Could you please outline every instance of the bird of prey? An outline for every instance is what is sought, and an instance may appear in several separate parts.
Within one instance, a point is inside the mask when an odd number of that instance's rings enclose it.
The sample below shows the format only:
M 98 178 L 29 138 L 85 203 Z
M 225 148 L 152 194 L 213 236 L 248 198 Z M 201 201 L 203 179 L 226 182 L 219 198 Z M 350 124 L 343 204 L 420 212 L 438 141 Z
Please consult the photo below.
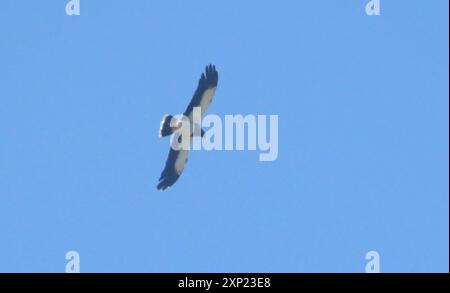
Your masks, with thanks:
M 209 106 L 215 93 L 218 83 L 218 73 L 214 65 L 208 65 L 202 74 L 198 84 L 198 86 L 187 108 L 183 114 L 184 116 L 189 118 L 191 125 L 193 125 L 193 109 L 196 107 L 200 107 L 202 116 L 205 113 Z M 171 146 L 165 165 L 165 167 L 161 174 L 157 188 L 159 190 L 164 190 L 174 184 L 178 179 L 183 171 L 189 156 L 189 151 L 182 148 L 178 150 L 174 150 Z M 159 131 L 159 136 L 163 137 L 171 135 L 179 126 L 172 126 L 177 124 L 171 123 L 173 116 L 171 115 L 165 115 L 162 120 Z M 190 136 L 193 137 L 193 127 L 190 131 Z M 201 130 L 201 135 L 202 137 L 205 131 Z M 182 139 L 182 135 L 178 138 Z

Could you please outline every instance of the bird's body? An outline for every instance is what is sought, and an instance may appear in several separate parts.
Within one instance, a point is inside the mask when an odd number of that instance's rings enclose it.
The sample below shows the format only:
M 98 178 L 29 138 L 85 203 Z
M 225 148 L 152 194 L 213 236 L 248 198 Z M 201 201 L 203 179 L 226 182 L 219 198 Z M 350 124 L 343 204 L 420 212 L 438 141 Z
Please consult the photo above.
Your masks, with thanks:
M 202 116 L 206 111 L 211 103 L 217 87 L 218 81 L 218 73 L 213 65 L 209 65 L 201 77 L 197 88 L 190 102 L 183 115 L 189 119 L 192 126 L 190 129 L 190 136 L 194 135 L 193 126 L 194 128 L 193 117 L 194 108 L 200 107 Z M 185 167 L 189 154 L 189 150 L 183 148 L 176 150 L 171 147 L 169 153 L 163 172 L 161 174 L 157 188 L 159 190 L 164 190 L 174 184 L 178 179 Z M 173 116 L 171 115 L 164 115 L 159 132 L 160 137 L 168 136 L 179 128 L 179 123 L 171 123 Z M 183 138 L 179 136 L 179 143 Z M 201 130 L 201 135 L 203 136 L 203 130 Z

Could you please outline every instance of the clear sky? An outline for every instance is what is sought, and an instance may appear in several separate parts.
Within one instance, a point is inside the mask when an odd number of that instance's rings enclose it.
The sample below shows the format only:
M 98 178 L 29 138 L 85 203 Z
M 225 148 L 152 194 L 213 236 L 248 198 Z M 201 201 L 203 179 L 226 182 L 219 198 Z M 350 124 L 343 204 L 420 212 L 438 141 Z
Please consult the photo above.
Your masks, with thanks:
M 366 252 L 376 250 L 380 256 L 382 272 L 449 272 L 449 180 L 448 1 L 381 0 L 381 16 L 366 16 L 365 0 L 277 1 L 215 1 L 81 0 L 81 17 L 67 17 L 63 0 L 23 1 L 1 0 L 0 11 L 0 272 L 64 272 L 66 251 L 78 250 L 82 272 L 364 272 Z M 209 114 L 279 114 L 279 158 L 274 162 L 259 162 L 257 151 L 199 151 L 192 153 L 184 173 L 174 187 L 160 193 L 155 188 L 169 149 L 169 141 L 156 136 L 163 113 L 182 113 L 190 100 L 205 64 L 214 63 L 220 74 L 219 86 Z

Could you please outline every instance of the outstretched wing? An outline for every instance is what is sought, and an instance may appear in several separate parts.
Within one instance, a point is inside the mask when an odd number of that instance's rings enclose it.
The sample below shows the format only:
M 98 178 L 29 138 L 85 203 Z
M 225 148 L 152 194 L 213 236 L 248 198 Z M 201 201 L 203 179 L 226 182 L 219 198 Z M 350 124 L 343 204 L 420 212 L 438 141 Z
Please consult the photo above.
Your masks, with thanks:
M 183 171 L 189 156 L 189 150 L 183 150 L 185 149 L 178 150 L 174 150 L 171 146 L 170 149 L 169 154 L 166 162 L 165 167 L 161 174 L 157 188 L 159 190 L 164 190 L 169 187 L 173 185 L 178 179 Z
M 192 99 L 184 113 L 185 116 L 189 117 L 192 122 L 192 115 L 194 107 L 201 107 L 201 113 L 206 112 L 211 102 L 216 90 L 218 82 L 218 73 L 214 65 L 208 65 L 206 68 L 205 73 L 203 73 L 201 77 L 197 88 Z

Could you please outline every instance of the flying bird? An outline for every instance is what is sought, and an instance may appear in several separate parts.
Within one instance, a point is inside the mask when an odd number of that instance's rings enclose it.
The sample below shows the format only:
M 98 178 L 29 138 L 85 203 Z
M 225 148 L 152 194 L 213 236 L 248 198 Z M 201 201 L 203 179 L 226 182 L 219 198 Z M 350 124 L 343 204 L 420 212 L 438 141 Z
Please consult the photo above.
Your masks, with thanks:
M 211 102 L 216 90 L 218 83 L 218 73 L 214 65 L 208 65 L 206 68 L 199 81 L 198 86 L 187 108 L 183 114 L 184 116 L 189 118 L 189 122 L 194 126 L 193 117 L 193 111 L 195 107 L 200 107 L 202 116 L 206 112 Z M 165 164 L 165 167 L 161 174 L 157 188 L 159 190 L 164 190 L 172 185 L 177 181 L 184 169 L 188 159 L 189 151 L 182 148 L 175 150 L 170 146 L 169 154 Z M 172 127 L 171 125 L 172 115 L 165 115 L 162 120 L 159 131 L 159 136 L 164 137 L 168 136 L 178 129 L 180 124 L 172 122 Z M 190 131 L 190 136 L 193 137 L 193 127 Z M 204 131 L 201 129 L 201 135 L 203 138 Z M 179 136 L 179 140 L 182 140 L 182 136 Z

